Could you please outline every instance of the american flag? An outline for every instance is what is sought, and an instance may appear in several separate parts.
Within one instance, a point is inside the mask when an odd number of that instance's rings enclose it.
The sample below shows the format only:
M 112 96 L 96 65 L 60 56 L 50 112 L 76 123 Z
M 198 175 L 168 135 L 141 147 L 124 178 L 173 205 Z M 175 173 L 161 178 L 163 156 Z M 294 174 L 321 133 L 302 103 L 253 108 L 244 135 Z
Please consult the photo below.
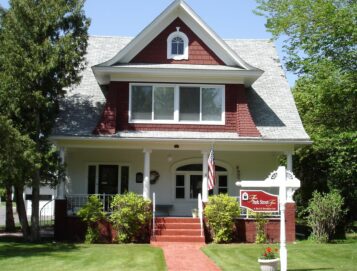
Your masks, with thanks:
M 208 190 L 212 190 L 214 187 L 216 183 L 215 169 L 214 152 L 212 147 L 208 158 Z

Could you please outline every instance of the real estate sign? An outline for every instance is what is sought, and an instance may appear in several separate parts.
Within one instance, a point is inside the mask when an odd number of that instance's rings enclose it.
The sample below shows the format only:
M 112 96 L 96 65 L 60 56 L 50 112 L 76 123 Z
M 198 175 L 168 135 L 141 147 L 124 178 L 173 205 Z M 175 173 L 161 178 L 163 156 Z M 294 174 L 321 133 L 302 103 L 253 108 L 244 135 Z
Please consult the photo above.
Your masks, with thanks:
M 240 205 L 241 207 L 245 207 L 255 212 L 278 212 L 279 210 L 279 203 L 278 196 L 276 195 L 271 194 L 261 190 L 241 190 L 240 193 Z

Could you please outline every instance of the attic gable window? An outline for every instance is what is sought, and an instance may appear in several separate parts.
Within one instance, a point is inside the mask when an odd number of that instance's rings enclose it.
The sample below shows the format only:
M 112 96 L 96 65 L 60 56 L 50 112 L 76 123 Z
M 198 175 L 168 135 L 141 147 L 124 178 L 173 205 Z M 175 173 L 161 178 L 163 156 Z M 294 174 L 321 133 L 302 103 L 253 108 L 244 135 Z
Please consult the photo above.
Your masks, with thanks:
M 181 60 L 187 60 L 188 58 L 188 37 L 182 32 L 181 32 L 179 27 L 177 27 L 177 31 L 174 32 L 169 35 L 167 41 L 167 57 L 168 59 Z

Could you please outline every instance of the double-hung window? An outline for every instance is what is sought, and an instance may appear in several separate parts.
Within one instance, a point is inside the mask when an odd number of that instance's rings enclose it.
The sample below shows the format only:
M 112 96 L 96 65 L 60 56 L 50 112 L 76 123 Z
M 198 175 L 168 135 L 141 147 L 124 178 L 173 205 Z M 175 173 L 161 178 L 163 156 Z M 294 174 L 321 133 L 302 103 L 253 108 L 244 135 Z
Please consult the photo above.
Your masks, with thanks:
M 161 85 L 139 84 L 131 84 L 130 89 L 130 106 L 129 110 L 130 122 L 135 123 L 176 123 L 219 124 L 223 125 L 225 116 L 224 107 L 225 101 L 224 86 L 198 85 Z

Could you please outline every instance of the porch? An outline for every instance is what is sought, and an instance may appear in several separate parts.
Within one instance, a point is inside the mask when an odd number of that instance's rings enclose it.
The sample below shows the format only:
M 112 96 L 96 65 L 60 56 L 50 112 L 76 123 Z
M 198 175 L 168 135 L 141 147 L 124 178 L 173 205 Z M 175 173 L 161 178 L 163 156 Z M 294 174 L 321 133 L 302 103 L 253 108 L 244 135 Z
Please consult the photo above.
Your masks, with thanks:
M 140 142 L 134 145 L 130 142 L 125 144 L 90 146 L 67 145 L 61 149 L 63 159 L 67 166 L 67 179 L 61 183 L 57 190 L 57 199 L 69 199 L 68 211 L 74 213 L 84 204 L 87 195 L 97 194 L 104 198 L 103 204 L 106 210 L 110 210 L 110 195 L 132 192 L 143 195 L 146 199 L 151 199 L 151 195 L 155 193 L 159 214 L 165 216 L 188 217 L 192 216 L 192 210 L 197 208 L 198 193 L 201 193 L 203 202 L 207 202 L 209 195 L 223 193 L 236 197 L 239 195 L 239 189 L 234 182 L 241 180 L 262 180 L 273 170 L 278 166 L 278 157 L 283 154 L 287 156 L 288 168 L 292 166 L 291 157 L 292 151 L 290 145 L 264 145 L 258 146 L 254 144 L 238 145 L 227 142 L 220 144 L 216 143 L 214 147 L 216 167 L 217 183 L 213 191 L 207 191 L 207 162 L 210 145 L 203 142 L 187 142 L 180 144 L 164 143 L 160 144 Z M 278 191 L 268 191 L 274 193 Z

